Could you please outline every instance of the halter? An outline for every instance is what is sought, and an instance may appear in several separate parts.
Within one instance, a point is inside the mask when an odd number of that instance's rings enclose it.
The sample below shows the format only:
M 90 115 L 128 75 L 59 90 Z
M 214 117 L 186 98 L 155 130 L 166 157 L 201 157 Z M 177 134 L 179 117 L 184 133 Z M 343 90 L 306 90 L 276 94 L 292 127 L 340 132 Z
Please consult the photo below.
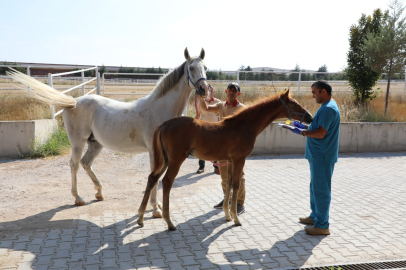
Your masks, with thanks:
M 191 79 L 189 73 L 189 69 L 187 66 L 187 70 L 188 84 L 189 88 L 190 86 L 189 81 L 191 82 L 195 89 L 195 91 L 196 89 L 197 91 L 196 86 L 201 80 L 205 80 L 207 79 L 203 77 L 199 79 L 194 83 Z
M 295 112 L 291 110 L 283 100 L 284 99 L 280 98 L 279 99 L 288 111 L 289 113 L 289 120 L 292 120 L 292 114 L 295 114 L 302 115 L 302 117 L 300 121 L 300 123 L 302 123 L 304 118 L 307 113 L 308 115 L 308 111 L 306 109 L 304 113 Z

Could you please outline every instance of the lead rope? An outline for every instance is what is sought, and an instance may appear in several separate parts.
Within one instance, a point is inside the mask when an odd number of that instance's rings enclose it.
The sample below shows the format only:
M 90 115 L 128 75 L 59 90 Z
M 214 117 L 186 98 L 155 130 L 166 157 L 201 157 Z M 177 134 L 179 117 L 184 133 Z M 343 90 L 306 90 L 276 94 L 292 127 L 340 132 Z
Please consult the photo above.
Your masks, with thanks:
M 195 91 L 195 95 L 194 99 L 196 114 L 195 119 L 199 119 L 200 117 L 200 116 L 197 106 L 197 96 Z

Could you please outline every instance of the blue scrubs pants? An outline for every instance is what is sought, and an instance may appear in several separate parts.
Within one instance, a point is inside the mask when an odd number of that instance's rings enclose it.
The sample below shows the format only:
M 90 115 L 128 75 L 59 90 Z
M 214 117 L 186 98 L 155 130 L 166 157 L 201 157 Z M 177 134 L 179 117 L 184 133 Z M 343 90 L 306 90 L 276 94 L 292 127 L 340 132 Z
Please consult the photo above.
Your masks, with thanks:
M 331 180 L 334 168 L 335 163 L 327 163 L 323 161 L 309 161 L 310 167 L 311 178 L 310 187 L 310 202 L 311 212 L 310 216 L 314 221 L 314 226 L 320 228 L 325 229 L 329 227 L 329 213 L 331 198 Z

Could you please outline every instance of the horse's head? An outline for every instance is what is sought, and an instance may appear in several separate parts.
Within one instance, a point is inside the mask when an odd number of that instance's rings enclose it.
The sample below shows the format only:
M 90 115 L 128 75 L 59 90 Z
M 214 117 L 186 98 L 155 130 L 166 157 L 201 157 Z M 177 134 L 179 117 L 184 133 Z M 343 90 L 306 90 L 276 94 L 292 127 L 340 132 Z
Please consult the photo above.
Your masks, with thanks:
M 200 53 L 199 57 L 190 57 L 187 47 L 184 52 L 184 55 L 187 61 L 187 63 L 185 67 L 189 86 L 193 85 L 197 94 L 203 97 L 207 96 L 208 88 L 206 73 L 207 68 L 204 63 L 203 60 L 205 56 L 205 52 L 203 48 Z
M 299 104 L 295 99 L 291 97 L 289 92 L 290 90 L 288 89 L 280 95 L 279 99 L 283 105 L 282 111 L 282 115 L 287 118 L 296 120 L 298 120 L 301 122 L 312 123 L 313 119 L 312 115 Z

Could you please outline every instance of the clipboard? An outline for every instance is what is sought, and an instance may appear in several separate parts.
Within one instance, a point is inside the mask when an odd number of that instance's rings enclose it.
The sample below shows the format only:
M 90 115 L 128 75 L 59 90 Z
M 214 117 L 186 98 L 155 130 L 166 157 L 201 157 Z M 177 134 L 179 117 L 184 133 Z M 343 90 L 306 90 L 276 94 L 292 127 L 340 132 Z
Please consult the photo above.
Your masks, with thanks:
M 295 127 L 290 125 L 284 124 L 282 124 L 278 123 L 278 126 L 284 128 L 292 130 L 296 128 Z

